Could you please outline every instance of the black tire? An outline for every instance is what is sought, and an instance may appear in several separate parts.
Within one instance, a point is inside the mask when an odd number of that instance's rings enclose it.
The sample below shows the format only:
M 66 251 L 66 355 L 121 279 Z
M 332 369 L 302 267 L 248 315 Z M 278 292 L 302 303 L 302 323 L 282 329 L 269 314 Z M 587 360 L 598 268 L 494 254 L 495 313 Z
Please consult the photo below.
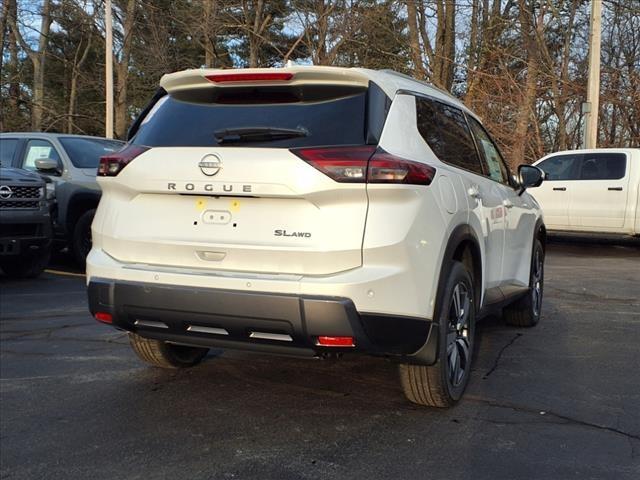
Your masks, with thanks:
M 3 259 L 0 264 L 0 268 L 8 277 L 20 279 L 25 278 L 36 278 L 45 270 L 50 260 L 51 252 L 49 247 L 36 255 L 25 256 L 21 256 L 13 258 Z
M 401 364 L 399 369 L 402 388 L 408 400 L 416 404 L 443 408 L 452 406 L 460 399 L 469 380 L 473 354 L 475 327 L 474 283 L 471 276 L 462 263 L 454 262 L 446 280 L 439 310 L 436 314 L 439 324 L 439 341 L 437 362 L 431 366 Z
M 530 274 L 529 292 L 524 296 L 520 298 L 503 309 L 503 317 L 507 324 L 519 327 L 532 327 L 538 324 L 540 319 L 544 286 L 544 249 L 540 240 L 536 238 L 533 245 Z
M 194 347 L 170 344 L 159 340 L 149 339 L 140 336 L 134 333 L 129 333 L 130 344 L 134 351 L 140 359 L 153 366 L 169 369 L 186 368 L 194 366 L 201 362 L 208 352 L 209 348 L 199 347 Z
M 96 210 L 92 209 L 87 211 L 79 217 L 73 229 L 72 240 L 72 248 L 73 254 L 78 265 L 84 268 L 86 262 L 86 258 L 92 246 L 91 235 L 91 226 Z

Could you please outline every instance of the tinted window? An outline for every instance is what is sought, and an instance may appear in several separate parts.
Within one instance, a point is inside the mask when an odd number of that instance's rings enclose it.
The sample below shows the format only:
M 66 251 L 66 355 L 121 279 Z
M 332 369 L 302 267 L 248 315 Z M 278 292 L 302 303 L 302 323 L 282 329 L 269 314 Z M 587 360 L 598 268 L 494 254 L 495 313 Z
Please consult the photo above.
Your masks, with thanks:
M 467 116 L 472 131 L 476 140 L 481 159 L 484 165 L 484 169 L 490 178 L 501 183 L 509 184 L 509 173 L 505 165 L 501 155 L 496 146 L 482 126 L 476 120 L 471 117 Z
M 293 103 L 249 104 L 233 105 L 217 103 L 194 103 L 178 100 L 169 96 L 163 97 L 143 120 L 131 143 L 152 146 L 205 146 L 218 145 L 214 133 L 219 130 L 259 127 L 302 130 L 306 136 L 268 141 L 222 144 L 218 146 L 267 147 L 286 148 L 325 145 L 356 145 L 365 143 L 365 115 L 366 93 L 362 92 L 351 96 L 310 103 L 297 102 Z
M 12 167 L 13 157 L 18 144 L 18 139 L 4 139 L 0 139 L 0 166 L 5 167 Z
M 537 165 L 540 168 L 547 174 L 547 180 L 553 181 L 556 180 L 574 180 L 578 178 L 578 172 L 580 161 L 583 155 L 577 154 L 573 154 L 571 155 L 559 155 L 547 159 Z
M 436 101 L 416 96 L 417 122 L 419 132 L 437 157 L 442 161 L 453 165 L 482 175 L 483 173 L 476 149 L 463 113 L 458 109 Z
M 28 141 L 22 166 L 22 168 L 34 171 L 36 170 L 35 163 L 36 160 L 49 158 L 57 161 L 61 163 L 59 155 L 53 145 L 47 140 L 34 139 Z
M 97 168 L 101 156 L 108 154 L 121 149 L 124 145 L 124 142 L 115 141 L 74 137 L 64 137 L 59 139 L 75 167 L 80 168 Z
M 580 177 L 581 180 L 607 180 L 620 179 L 625 176 L 626 166 L 626 158 L 625 154 L 615 153 L 608 154 L 584 154 L 582 161 Z

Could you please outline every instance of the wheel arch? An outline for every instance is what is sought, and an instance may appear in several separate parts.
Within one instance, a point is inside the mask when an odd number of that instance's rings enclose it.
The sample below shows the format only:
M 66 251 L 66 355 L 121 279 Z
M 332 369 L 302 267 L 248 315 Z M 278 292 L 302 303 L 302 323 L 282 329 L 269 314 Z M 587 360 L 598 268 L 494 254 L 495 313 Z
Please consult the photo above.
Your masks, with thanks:
M 467 224 L 461 224 L 454 228 L 447 242 L 442 259 L 438 278 L 432 326 L 427 342 L 416 352 L 406 357 L 410 364 L 432 365 L 437 361 L 439 328 L 439 314 L 441 310 L 447 276 L 452 267 L 453 262 L 458 261 L 471 265 L 475 292 L 474 299 L 476 306 L 476 313 L 479 309 L 479 305 L 482 298 L 483 274 L 483 261 L 482 252 L 478 238 L 471 226 Z
M 85 192 L 80 192 L 76 193 L 70 198 L 66 214 L 65 223 L 67 230 L 67 237 L 72 238 L 75 225 L 80 217 L 86 212 L 93 209 L 96 209 L 99 203 L 101 196 L 100 192 L 87 191 Z

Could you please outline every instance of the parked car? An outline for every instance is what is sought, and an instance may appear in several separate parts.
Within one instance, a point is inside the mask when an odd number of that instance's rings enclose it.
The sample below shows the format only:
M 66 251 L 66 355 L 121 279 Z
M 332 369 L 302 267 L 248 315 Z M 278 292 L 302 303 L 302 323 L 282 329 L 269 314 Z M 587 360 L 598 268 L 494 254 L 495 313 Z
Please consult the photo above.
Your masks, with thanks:
M 45 180 L 35 173 L 15 168 L 6 168 L 0 165 L 0 267 L 6 276 L 17 278 L 35 278 L 46 268 L 50 257 L 51 245 L 51 226 L 50 201 L 47 197 L 47 191 Z M 0 155 L 4 158 L 5 153 L 2 149 Z
M 0 133 L 0 148 L 3 153 L 3 165 L 16 167 L 39 173 L 48 177 L 53 181 L 57 203 L 56 209 L 53 214 L 54 237 L 59 240 L 63 240 L 71 249 L 77 261 L 83 265 L 91 246 L 91 234 L 90 227 L 101 193 L 95 178 L 100 156 L 120 149 L 125 142 L 96 137 L 63 134 L 22 132 L 24 133 Z
M 536 189 L 534 196 L 544 211 L 545 223 L 548 229 L 556 231 L 603 233 L 611 234 L 640 235 L 640 149 L 592 149 L 555 152 L 543 158 L 534 164 L 547 173 L 547 180 L 540 188 Z
M 97 320 L 130 332 L 130 344 L 141 359 L 160 368 L 190 367 L 201 361 L 210 347 L 254 350 L 281 354 L 319 356 L 355 352 L 392 357 L 400 363 L 400 381 L 408 398 L 417 404 L 449 407 L 463 395 L 472 366 L 476 319 L 503 306 L 508 323 L 533 327 L 541 317 L 545 229 L 538 206 L 524 189 L 539 185 L 544 174 L 536 167 L 522 165 L 516 182 L 479 119 L 455 98 L 428 85 L 393 72 L 329 67 L 295 67 L 283 69 L 191 70 L 163 76 L 163 93 L 132 128 L 130 144 L 120 152 L 102 157 L 97 175 L 104 192 L 93 223 L 93 247 L 86 261 L 90 310 Z

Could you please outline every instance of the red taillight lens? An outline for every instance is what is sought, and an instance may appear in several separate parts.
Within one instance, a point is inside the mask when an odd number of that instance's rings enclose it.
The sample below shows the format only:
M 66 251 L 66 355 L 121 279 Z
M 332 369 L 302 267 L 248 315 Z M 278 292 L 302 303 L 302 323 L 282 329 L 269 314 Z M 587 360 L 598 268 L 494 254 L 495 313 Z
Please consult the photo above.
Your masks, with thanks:
M 436 170 L 428 165 L 407 160 L 390 154 L 373 146 L 358 146 L 354 147 L 304 148 L 290 150 L 295 154 L 314 167 L 338 182 L 345 183 L 380 183 L 429 185 L 434 178 Z
M 127 145 L 119 151 L 109 155 L 101 156 L 97 174 L 99 176 L 117 176 L 123 168 L 135 158 L 150 148 L 137 145 Z
M 338 182 L 345 183 L 365 183 L 366 179 L 367 164 L 369 159 L 375 151 L 375 147 L 371 146 L 358 146 L 356 147 L 305 148 L 296 149 L 290 150 L 295 154 L 317 169 Z
M 104 323 L 112 324 L 113 318 L 111 314 L 110 313 L 102 312 L 96 312 L 94 316 L 96 320 L 97 320 Z
M 354 338 L 349 336 L 319 336 L 317 340 L 317 346 L 334 347 L 355 347 Z
M 428 165 L 403 159 L 382 151 L 378 151 L 369 161 L 367 183 L 386 183 L 399 184 L 430 185 L 436 173 L 436 169 Z
M 267 72 L 265 73 L 234 73 L 216 74 L 206 75 L 205 78 L 214 83 L 250 82 L 273 81 L 290 81 L 295 74 L 282 72 Z

